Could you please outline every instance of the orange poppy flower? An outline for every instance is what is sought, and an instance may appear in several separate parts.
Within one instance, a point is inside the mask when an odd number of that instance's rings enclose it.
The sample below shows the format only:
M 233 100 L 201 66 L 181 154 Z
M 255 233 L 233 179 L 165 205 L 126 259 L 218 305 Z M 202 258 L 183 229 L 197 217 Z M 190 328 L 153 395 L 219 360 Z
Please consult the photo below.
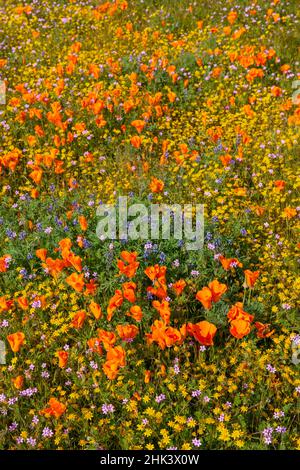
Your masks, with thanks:
M 147 333 L 146 336 L 147 342 L 148 344 L 152 344 L 154 342 L 158 343 L 159 347 L 163 350 L 166 348 L 165 333 L 166 326 L 164 322 L 159 320 L 155 320 L 153 325 L 151 327 L 151 333 Z
M 78 329 L 82 328 L 83 325 L 86 318 L 86 312 L 82 310 L 83 311 L 77 311 L 79 312 L 75 313 L 72 319 L 71 325 L 75 328 Z
M 102 367 L 103 371 L 107 377 L 108 379 L 113 380 L 116 378 L 119 372 L 119 365 L 117 362 L 113 361 L 106 361 L 103 365 Z
M 237 319 L 242 319 L 249 322 L 252 322 L 254 318 L 254 316 L 249 314 L 243 310 L 243 304 L 239 302 L 237 303 L 231 307 L 227 314 L 227 317 L 230 322 Z
M 143 317 L 141 308 L 137 305 L 131 307 L 129 313 L 126 314 L 131 317 L 138 322 L 140 322 L 142 320 L 142 316 Z
M 86 218 L 82 215 L 78 218 L 80 226 L 83 231 L 86 231 L 88 227 L 88 224 Z
M 133 282 L 125 282 L 122 287 L 123 291 L 123 295 L 125 299 L 132 303 L 135 302 L 136 298 L 135 295 L 136 284 Z
M 5 255 L 0 258 L 0 272 L 6 272 L 9 266 L 9 261 L 11 260 L 11 256 L 9 255 Z
M 200 301 L 205 309 L 209 310 L 211 308 L 212 304 L 212 294 L 211 290 L 207 287 L 203 287 L 200 291 L 198 291 L 196 295 L 196 299 Z
M 0 312 L 3 311 L 7 311 L 11 308 L 13 304 L 13 300 L 7 300 L 5 296 L 1 296 L 3 297 L 0 297 Z
M 118 325 L 116 329 L 118 334 L 123 341 L 131 342 L 136 336 L 138 334 L 139 330 L 135 325 Z
M 119 275 L 123 273 L 126 277 L 131 278 L 135 275 L 140 263 L 136 261 L 137 257 L 137 253 L 136 252 L 132 252 L 132 253 L 126 251 L 122 251 L 121 253 L 121 257 L 122 259 L 117 260 L 117 266 L 119 269 Z
M 180 280 L 179 280 L 172 285 L 172 287 L 174 290 L 177 296 L 181 294 L 183 291 L 186 285 L 186 282 L 182 279 Z
M 85 296 L 90 295 L 94 296 L 96 294 L 97 288 L 97 284 L 95 279 L 92 279 L 86 284 L 86 288 L 84 294 Z
M 121 347 L 123 346 L 115 346 L 117 347 L 110 348 L 107 352 L 107 360 L 110 361 L 114 361 L 118 363 L 120 367 L 124 367 L 125 365 L 125 350 Z
M 286 207 L 283 212 L 282 215 L 285 218 L 290 219 L 296 216 L 297 214 L 297 210 L 294 208 L 290 207 Z
M 144 373 L 144 381 L 146 384 L 150 382 L 151 376 L 151 372 L 148 370 L 147 369 Z
M 17 299 L 18 304 L 23 310 L 27 310 L 29 307 L 29 303 L 27 298 L 25 297 L 20 297 L 18 298 Z
M 216 303 L 217 302 L 218 302 L 223 294 L 227 291 L 227 287 L 226 285 L 221 283 L 217 280 L 214 280 L 208 284 L 209 289 L 211 290 L 212 296 L 212 301 Z
M 225 258 L 223 255 L 219 256 L 219 260 L 221 263 L 223 268 L 227 271 L 232 268 L 239 267 L 243 267 L 242 262 L 241 264 L 237 258 Z
M 151 327 L 151 333 L 146 334 L 146 339 L 148 344 L 153 344 L 151 343 L 156 342 L 163 351 L 166 347 L 170 347 L 176 344 L 181 344 L 184 338 L 182 336 L 180 331 L 174 328 L 166 326 L 165 322 L 159 320 L 155 320 L 153 325 Z
M 43 248 L 39 249 L 37 249 L 36 252 L 35 251 L 37 257 L 43 261 L 46 261 L 47 255 L 48 250 Z
M 80 256 L 76 256 L 74 253 L 70 252 L 68 253 L 64 250 L 63 249 L 62 255 L 64 260 L 66 261 L 65 265 L 67 266 L 71 266 L 79 272 L 83 271 L 82 270 L 82 264 Z
M 174 92 L 170 91 L 167 95 L 170 102 L 171 103 L 173 103 L 175 100 L 177 96 Z
M 159 283 L 155 282 L 155 285 L 156 287 L 151 286 L 147 287 L 147 292 L 151 293 L 152 295 L 157 297 L 161 299 L 165 299 L 167 296 L 167 292 L 165 287 L 164 286 L 160 286 Z
M 62 252 L 62 256 L 65 257 L 69 255 L 72 246 L 72 242 L 70 238 L 65 238 L 61 240 L 60 239 L 59 244 L 60 249 Z
M 7 336 L 7 339 L 13 352 L 18 352 L 23 344 L 25 339 L 25 336 L 23 332 L 17 332 Z
M 107 308 L 107 320 L 110 321 L 111 321 L 113 315 L 115 310 L 122 305 L 123 301 L 123 296 L 121 290 L 116 290 L 114 296 L 110 299 L 109 304 Z
M 98 338 L 101 343 L 102 341 L 103 347 L 107 350 L 109 349 L 115 344 L 116 340 L 116 335 L 112 331 L 108 331 L 101 329 L 99 329 L 98 332 Z
M 209 346 L 213 345 L 213 340 L 216 333 L 217 329 L 215 325 L 205 320 L 196 324 L 188 323 L 187 328 L 187 330 L 188 334 L 194 337 L 194 339 L 201 343 L 202 345 Z
M 159 301 L 156 300 L 152 302 L 153 307 L 158 311 L 162 319 L 165 323 L 165 324 L 169 324 L 170 320 L 171 312 L 169 306 L 169 302 L 165 300 Z
M 130 140 L 130 142 L 133 147 L 138 148 L 141 146 L 141 138 L 138 136 L 133 136 Z
M 234 188 L 233 191 L 237 196 L 246 196 L 247 191 L 246 188 Z
M 120 255 L 122 259 L 126 262 L 130 264 L 136 262 L 138 254 L 136 253 L 138 252 L 134 252 L 122 251 Z
M 99 338 L 90 338 L 87 342 L 89 349 L 91 349 L 93 353 L 94 352 L 100 354 L 101 356 L 103 352 L 100 344 L 101 342 Z
M 165 275 L 166 275 L 166 266 L 160 266 L 157 264 L 154 266 L 150 266 L 144 270 L 145 274 L 153 281 L 154 284 L 155 285 L 147 288 L 147 292 L 149 292 L 153 295 L 157 296 L 158 298 L 165 299 L 167 295 L 167 287 Z
M 57 400 L 56 398 L 52 397 L 51 397 L 48 403 L 49 405 L 50 406 L 40 411 L 40 414 L 45 415 L 53 416 L 54 418 L 58 418 L 64 413 L 66 409 L 66 405 L 65 405 Z
M 66 278 L 66 281 L 72 288 L 78 292 L 81 292 L 84 286 L 84 279 L 83 274 L 80 274 L 74 273 L 72 274 Z
M 139 132 L 137 133 L 141 133 L 142 132 L 145 125 L 146 124 L 145 121 L 141 120 L 135 120 L 131 122 L 131 126 L 135 127 L 135 129 Z
M 279 191 L 282 191 L 284 188 L 286 184 L 285 181 L 281 180 L 276 180 L 275 182 L 274 180 L 274 184 Z
M 60 272 L 64 269 L 65 265 L 65 264 L 64 260 L 58 259 L 47 258 L 45 264 L 44 262 L 43 267 L 47 269 L 50 274 L 55 278 L 57 278 Z
M 68 361 L 68 357 L 69 355 L 67 351 L 61 350 L 57 352 L 57 354 L 59 361 L 59 367 L 64 369 Z
M 148 278 L 153 281 L 156 279 L 162 284 L 166 284 L 165 276 L 166 274 L 167 269 L 166 266 L 159 266 L 157 263 L 156 265 L 147 267 L 144 271 Z
M 274 329 L 270 331 L 270 325 L 268 324 L 264 324 L 259 322 L 255 322 L 254 325 L 257 330 L 257 337 L 260 338 L 266 338 L 271 336 L 275 331 L 275 329 Z
M 92 301 L 89 306 L 89 308 L 91 312 L 98 321 L 102 316 L 102 310 L 100 306 L 100 305 L 93 301 Z
M 224 155 L 223 155 L 219 157 L 223 165 L 223 166 L 227 167 L 229 164 L 230 160 L 232 160 L 232 156 L 228 154 Z
M 30 178 L 37 184 L 39 184 L 41 181 L 43 173 L 43 170 L 39 169 L 41 168 L 36 168 L 36 169 L 32 171 L 29 175 Z
M 250 322 L 244 319 L 235 319 L 230 322 L 230 332 L 235 338 L 240 339 L 249 334 L 251 330 L 251 326 Z
M 230 11 L 230 12 L 227 17 L 228 22 L 232 25 L 233 25 L 236 20 L 238 15 L 236 11 Z
M 170 347 L 174 345 L 175 344 L 181 344 L 183 338 L 179 330 L 175 328 L 171 327 L 167 327 L 165 330 L 165 342 L 167 347 Z
M 254 286 L 259 276 L 260 272 L 261 271 L 257 271 L 253 272 L 249 270 L 245 270 L 244 272 L 245 276 L 245 282 L 244 287 L 252 289 Z
M 151 192 L 156 193 L 162 192 L 162 191 L 164 187 L 164 183 L 163 181 L 158 179 L 154 177 L 152 177 L 152 179 L 149 185 Z
M 24 377 L 20 375 L 16 377 L 17 378 L 12 379 L 12 382 L 15 388 L 19 390 L 22 389 L 24 382 Z
M 278 97 L 282 95 L 282 90 L 281 88 L 276 86 L 272 86 L 271 89 L 271 93 L 274 97 Z

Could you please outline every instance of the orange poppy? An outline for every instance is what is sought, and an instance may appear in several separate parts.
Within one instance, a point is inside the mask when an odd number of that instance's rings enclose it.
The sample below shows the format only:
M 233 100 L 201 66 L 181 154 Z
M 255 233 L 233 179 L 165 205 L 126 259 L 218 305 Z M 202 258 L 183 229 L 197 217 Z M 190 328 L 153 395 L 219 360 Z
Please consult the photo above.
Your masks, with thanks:
M 121 257 L 122 259 L 117 260 L 117 265 L 120 271 L 119 274 L 124 274 L 126 277 L 131 278 L 135 275 L 140 263 L 137 261 L 137 254 L 136 252 L 132 252 L 122 251 L 121 253 Z
M 64 369 L 68 361 L 68 357 L 69 355 L 67 351 L 61 350 L 57 352 L 57 354 L 59 361 L 59 367 Z
M 138 148 L 141 146 L 141 138 L 138 136 L 133 136 L 130 140 L 130 142 L 133 147 Z
M 114 296 L 110 299 L 107 309 L 107 320 L 110 321 L 111 321 L 113 315 L 116 309 L 122 305 L 123 301 L 123 296 L 121 290 L 116 289 Z
M 25 297 L 21 297 L 17 298 L 17 301 L 19 305 L 23 310 L 27 310 L 29 307 L 29 303 L 27 298 Z
M 171 312 L 169 306 L 169 302 L 165 300 L 159 301 L 156 300 L 152 302 L 153 307 L 158 311 L 162 319 L 165 323 L 165 324 L 169 324 L 170 320 Z
M 131 126 L 135 127 L 135 129 L 139 132 L 137 133 L 141 133 L 142 132 L 145 125 L 146 124 L 145 121 L 141 120 L 135 120 L 131 122 Z
M 200 301 L 205 309 L 210 309 L 212 305 L 212 294 L 211 290 L 207 287 L 203 287 L 200 291 L 198 291 L 196 295 L 196 299 Z
M 117 347 L 110 348 L 107 352 L 107 360 L 110 361 L 115 361 L 120 365 L 118 366 L 124 367 L 125 365 L 125 350 L 120 346 L 115 346 Z
M 22 389 L 24 382 L 24 377 L 20 375 L 16 377 L 17 378 L 12 379 L 12 382 L 15 388 L 18 389 Z
M 230 322 L 230 332 L 235 338 L 240 339 L 249 334 L 251 330 L 251 326 L 250 322 L 244 319 L 235 319 Z
M 103 365 L 102 367 L 103 371 L 107 377 L 108 378 L 111 380 L 115 379 L 117 377 L 119 370 L 119 365 L 117 362 L 113 361 L 106 361 Z
M 275 329 L 274 329 L 270 331 L 270 325 L 268 324 L 264 324 L 260 322 L 255 322 L 254 325 L 257 330 L 257 337 L 260 338 L 266 338 L 271 336 L 275 331 Z
M 154 177 L 153 177 L 149 185 L 151 192 L 156 193 L 162 192 L 162 191 L 164 187 L 164 183 L 163 181 L 158 179 Z
M 123 291 L 123 295 L 125 299 L 132 303 L 135 302 L 136 298 L 135 295 L 136 284 L 133 282 L 125 282 L 122 287 Z
M 13 304 L 13 300 L 7 300 L 5 296 L 1 296 L 3 297 L 0 297 L 0 312 L 3 311 L 7 311 L 11 308 Z
M 77 311 L 79 312 L 75 313 L 72 319 L 71 325 L 75 328 L 78 329 L 82 328 L 86 318 L 86 313 L 83 309 L 82 311 Z
M 72 274 L 66 278 L 66 281 L 72 288 L 78 292 L 81 292 L 84 286 L 84 279 L 83 274 L 80 274 L 74 273 Z
M 23 344 L 25 339 L 25 336 L 23 332 L 17 332 L 7 336 L 7 339 L 13 352 L 18 352 Z
M 144 381 L 146 384 L 150 382 L 151 376 L 151 372 L 148 370 L 147 369 L 144 373 Z
M 194 339 L 201 343 L 202 345 L 209 346 L 213 345 L 213 340 L 216 333 L 217 329 L 215 325 L 205 320 L 196 324 L 188 323 L 187 328 L 187 330 L 188 334 L 194 337 Z
M 116 329 L 117 329 L 117 332 L 121 339 L 124 341 L 130 342 L 135 338 L 139 331 L 137 327 L 134 325 L 118 325 Z
M 243 267 L 242 262 L 241 264 L 237 258 L 225 258 L 223 255 L 219 256 L 219 260 L 221 263 L 223 268 L 227 271 L 232 268 L 239 267 Z
M 253 272 L 249 270 L 245 270 L 244 272 L 245 276 L 245 282 L 244 287 L 246 287 L 252 289 L 254 286 L 259 276 L 260 272 L 261 271 L 255 271 Z
M 99 329 L 98 332 L 98 338 L 101 343 L 102 341 L 103 346 L 106 350 L 110 349 L 116 341 L 116 335 L 112 331 L 108 331 L 101 329 Z
M 11 260 L 11 256 L 9 255 L 5 255 L 0 258 L 0 272 L 6 272 L 9 266 L 9 261 Z
M 182 279 L 180 280 L 179 280 L 172 285 L 172 287 L 174 290 L 177 296 L 181 294 L 183 291 L 186 285 L 186 282 Z
M 102 310 L 100 306 L 100 305 L 93 301 L 92 301 L 89 306 L 89 308 L 91 312 L 98 321 L 102 316 Z
M 254 316 L 249 314 L 243 310 L 243 304 L 239 302 L 237 303 L 231 307 L 227 314 L 227 317 L 230 322 L 237 319 L 242 319 L 249 322 L 252 322 L 254 318 Z
M 126 314 L 131 317 L 138 322 L 140 322 L 142 320 L 142 316 L 143 317 L 141 308 L 137 305 L 131 307 L 129 313 Z
M 52 397 L 51 397 L 48 403 L 49 405 L 50 406 L 40 411 L 40 414 L 48 416 L 53 416 L 54 418 L 58 418 L 64 413 L 66 409 L 66 405 L 65 405 L 57 400 L 56 398 Z
M 94 352 L 99 354 L 102 355 L 102 351 L 103 352 L 100 344 L 101 342 L 99 338 L 90 338 L 87 342 L 89 349 L 91 349 L 93 353 Z
M 37 257 L 43 261 L 46 261 L 47 254 L 48 250 L 43 248 L 39 249 L 37 249 L 36 252 L 35 251 Z
M 83 231 L 86 231 L 88 227 L 87 221 L 85 217 L 82 215 L 78 218 L 80 226 Z
M 274 180 L 274 184 L 279 191 L 282 191 L 284 188 L 286 184 L 285 181 L 281 180 L 276 180 L 275 182 Z
M 86 285 L 86 288 L 84 294 L 85 296 L 90 295 L 95 295 L 97 290 L 97 284 L 95 279 L 91 279 Z
M 297 214 L 297 210 L 294 208 L 290 207 L 286 207 L 283 212 L 282 215 L 285 218 L 290 219 L 296 216 Z
M 159 320 L 155 320 L 153 325 L 151 327 L 151 333 L 146 334 L 146 339 L 148 344 L 153 344 L 151 343 L 156 342 L 163 351 L 166 347 L 170 347 L 177 343 L 177 344 L 181 344 L 184 338 L 182 336 L 180 331 L 174 328 L 166 326 L 165 322 Z
M 218 302 L 223 294 L 227 291 L 227 287 L 226 285 L 221 283 L 217 280 L 214 280 L 208 284 L 209 289 L 211 290 L 212 296 L 212 301 L 216 303 L 217 302 Z

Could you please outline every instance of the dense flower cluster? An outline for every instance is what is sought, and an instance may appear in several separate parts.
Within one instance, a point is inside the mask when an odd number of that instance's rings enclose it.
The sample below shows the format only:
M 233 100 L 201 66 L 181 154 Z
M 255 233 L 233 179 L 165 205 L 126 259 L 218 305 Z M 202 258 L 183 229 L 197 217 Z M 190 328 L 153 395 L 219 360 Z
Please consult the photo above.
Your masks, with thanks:
M 297 29 L 300 21 L 296 0 L 195 1 L 107 0 L 8 0 L 0 4 L 0 79 L 6 88 L 6 103 L 0 105 L 0 336 L 6 355 L 0 349 L 0 449 L 299 449 L 300 351 L 298 303 L 300 246 L 296 238 L 300 214 L 297 172 L 300 114 L 299 73 Z M 205 204 L 205 238 L 203 250 L 188 251 L 183 240 L 100 240 L 96 233 L 98 205 L 117 202 L 119 195 L 126 195 L 132 203 Z

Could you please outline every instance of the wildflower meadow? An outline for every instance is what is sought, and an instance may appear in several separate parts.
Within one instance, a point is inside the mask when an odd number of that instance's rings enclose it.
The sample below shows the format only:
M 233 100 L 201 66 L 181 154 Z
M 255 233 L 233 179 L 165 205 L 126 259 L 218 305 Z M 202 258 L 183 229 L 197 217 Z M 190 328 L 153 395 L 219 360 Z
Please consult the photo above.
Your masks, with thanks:
M 298 0 L 0 0 L 0 450 L 300 450 L 300 408 L 299 233 L 300 17 Z M 148 230 L 154 210 L 167 209 L 161 230 Z M 185 210 L 184 217 L 175 217 L 174 205 Z M 126 203 L 126 220 L 118 209 Z M 171 227 L 178 220 L 178 232 Z M 193 224 L 198 213 L 199 227 Z

